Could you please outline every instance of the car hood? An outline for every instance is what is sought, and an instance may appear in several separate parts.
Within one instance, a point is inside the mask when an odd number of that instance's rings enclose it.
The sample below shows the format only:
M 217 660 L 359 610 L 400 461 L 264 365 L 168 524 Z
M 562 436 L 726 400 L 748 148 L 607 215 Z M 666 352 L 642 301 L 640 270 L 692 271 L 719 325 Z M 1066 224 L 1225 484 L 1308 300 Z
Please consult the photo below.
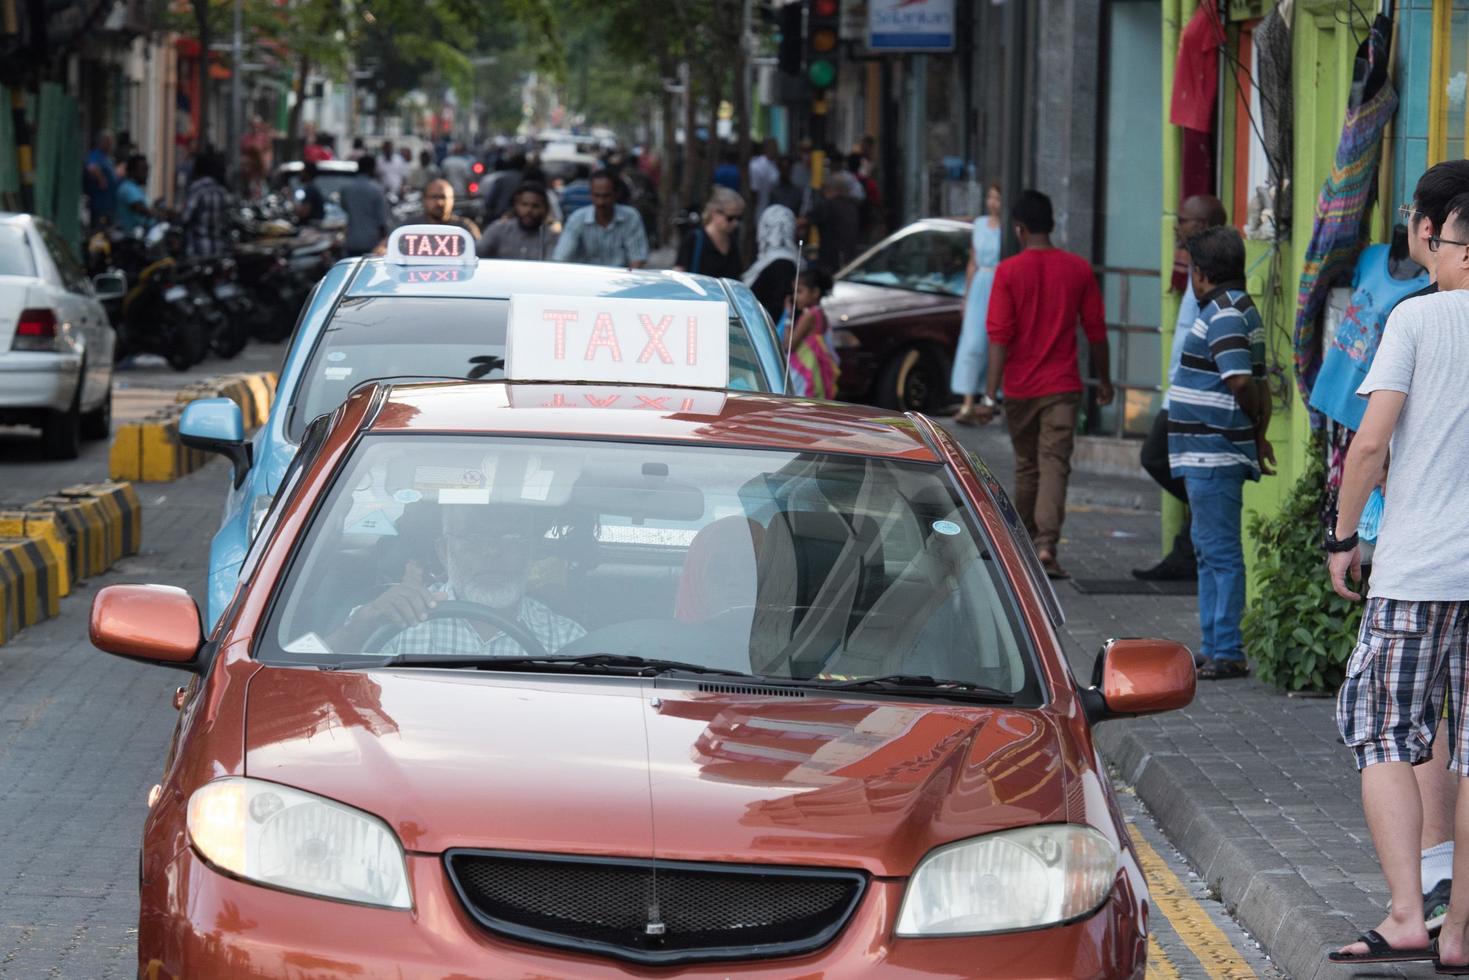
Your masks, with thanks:
M 837 281 L 829 297 L 823 301 L 823 307 L 834 322 L 839 324 L 847 320 L 874 318 L 897 314 L 911 315 L 917 313 L 960 307 L 963 301 L 960 297 L 863 284 L 849 281 Z
M 858 865 L 877 875 L 904 876 L 935 845 L 1013 826 L 1066 819 L 1066 757 L 1055 721 L 1044 711 L 917 702 L 702 692 L 689 683 L 438 670 L 323 671 L 265 667 L 251 681 L 248 696 L 246 774 L 325 795 L 379 815 L 395 828 L 408 849 L 426 853 L 468 847 L 691 860 Z

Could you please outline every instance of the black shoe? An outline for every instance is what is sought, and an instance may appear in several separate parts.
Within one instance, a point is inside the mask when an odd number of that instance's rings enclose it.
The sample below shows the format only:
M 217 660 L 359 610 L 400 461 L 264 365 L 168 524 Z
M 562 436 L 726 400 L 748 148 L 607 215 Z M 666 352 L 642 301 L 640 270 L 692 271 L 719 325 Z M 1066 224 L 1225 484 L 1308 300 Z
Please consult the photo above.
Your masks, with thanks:
M 1450 896 L 1451 881 L 1447 879 L 1442 879 L 1435 884 L 1431 890 L 1424 894 L 1424 912 L 1425 920 L 1431 936 L 1436 936 L 1440 930 L 1447 913 Z
M 1185 581 L 1197 579 L 1197 567 L 1195 561 L 1179 557 L 1178 552 L 1172 552 L 1153 567 L 1145 569 L 1134 569 L 1131 574 L 1137 579 L 1145 581 Z

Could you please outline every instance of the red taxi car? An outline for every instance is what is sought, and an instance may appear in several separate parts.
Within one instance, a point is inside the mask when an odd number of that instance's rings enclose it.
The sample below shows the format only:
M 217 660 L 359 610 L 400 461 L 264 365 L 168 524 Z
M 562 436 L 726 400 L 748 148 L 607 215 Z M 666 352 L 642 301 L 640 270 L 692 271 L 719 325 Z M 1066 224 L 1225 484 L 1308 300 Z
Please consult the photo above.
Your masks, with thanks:
M 1165 641 L 1113 640 L 1100 653 L 1091 687 L 1073 680 L 1056 633 L 1061 613 L 1011 506 L 987 470 L 924 416 L 714 389 L 496 381 L 363 385 L 336 411 L 313 422 L 217 629 L 206 641 L 194 602 L 179 588 L 117 584 L 98 593 L 91 617 L 92 642 L 109 653 L 192 671 L 160 785 L 152 795 L 142 843 L 139 971 L 145 977 L 375 977 L 864 976 L 1143 977 L 1149 918 L 1147 890 L 1090 729 L 1099 720 L 1177 708 L 1192 699 L 1195 674 L 1188 649 Z M 584 350 L 574 330 L 551 350 Z

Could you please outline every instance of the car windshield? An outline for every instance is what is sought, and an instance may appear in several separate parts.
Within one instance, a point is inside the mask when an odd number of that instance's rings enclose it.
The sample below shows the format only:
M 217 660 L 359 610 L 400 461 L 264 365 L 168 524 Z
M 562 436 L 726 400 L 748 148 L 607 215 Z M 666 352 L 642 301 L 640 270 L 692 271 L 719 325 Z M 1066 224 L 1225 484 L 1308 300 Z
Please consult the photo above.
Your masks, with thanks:
M 1037 699 L 1039 689 L 1000 570 L 941 466 L 885 459 L 795 452 L 570 440 L 385 434 L 366 437 L 354 450 L 306 533 L 281 584 L 257 656 L 272 662 L 329 666 L 372 666 L 426 659 L 443 668 L 461 657 L 492 670 L 497 658 L 596 657 L 604 662 L 643 658 L 786 682 L 858 685 L 872 678 L 899 685 L 930 677 L 1017 702 Z
M 456 378 L 502 380 L 509 301 L 497 299 L 409 297 L 349 297 L 342 298 L 313 351 L 292 398 L 287 425 L 288 436 L 297 443 L 311 419 L 335 409 L 355 386 L 374 378 Z M 730 389 L 768 392 L 754 348 L 740 319 L 729 319 Z
M 963 297 L 970 244 L 968 231 L 961 229 L 919 229 L 906 233 L 880 246 L 870 255 L 860 260 L 841 275 L 842 281 Z
M 24 230 L 14 225 L 0 225 L 0 275 L 33 277 L 37 274 Z

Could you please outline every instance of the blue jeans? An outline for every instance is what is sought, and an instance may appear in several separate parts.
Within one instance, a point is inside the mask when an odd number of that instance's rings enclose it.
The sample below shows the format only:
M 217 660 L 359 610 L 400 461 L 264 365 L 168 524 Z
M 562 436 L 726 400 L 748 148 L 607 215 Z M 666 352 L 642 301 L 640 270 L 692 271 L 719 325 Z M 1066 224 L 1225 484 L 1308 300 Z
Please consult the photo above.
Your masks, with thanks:
M 1243 475 L 1220 473 L 1205 477 L 1185 476 L 1188 499 L 1192 511 L 1191 536 L 1197 557 L 1199 614 L 1202 637 L 1201 654 L 1204 658 L 1245 661 L 1240 625 L 1245 601 L 1245 572 L 1241 530 Z

